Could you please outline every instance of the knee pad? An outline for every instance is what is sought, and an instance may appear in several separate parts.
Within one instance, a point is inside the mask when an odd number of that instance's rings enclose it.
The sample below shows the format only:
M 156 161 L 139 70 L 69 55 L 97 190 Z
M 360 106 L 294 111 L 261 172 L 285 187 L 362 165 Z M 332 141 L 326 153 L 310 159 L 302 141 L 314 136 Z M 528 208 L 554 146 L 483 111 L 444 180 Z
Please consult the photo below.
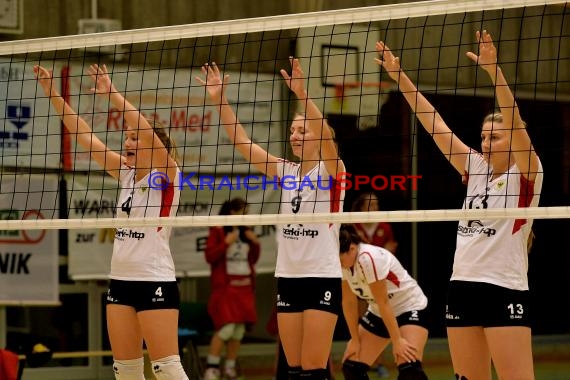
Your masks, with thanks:
M 321 368 L 320 369 L 304 370 L 301 371 L 299 379 L 302 380 L 326 380 L 330 379 L 330 373 L 327 369 Z
M 415 362 L 399 364 L 398 369 L 399 372 L 397 380 L 428 380 L 427 376 L 423 370 L 422 366 L 421 361 L 413 361 Z
M 115 360 L 113 364 L 113 368 L 115 379 L 120 380 L 144 380 L 144 359 L 142 356 L 141 358 L 129 360 Z
M 300 366 L 295 366 L 297 367 L 289 367 L 288 371 L 289 379 L 292 380 L 299 380 L 302 369 Z
M 369 379 L 368 373 L 370 366 L 364 363 L 351 360 L 345 360 L 342 366 L 342 370 L 345 380 L 365 380 Z
M 151 362 L 152 366 L 152 370 L 157 380 L 189 380 L 182 366 L 179 355 L 174 355 L 166 357 Z
M 241 323 L 237 324 L 235 324 L 233 335 L 232 334 L 231 339 L 241 341 L 243 338 L 245 334 L 245 324 Z
M 206 359 L 206 363 L 208 367 L 213 367 L 218 368 L 220 367 L 221 359 L 221 358 L 222 357 L 209 354 L 208 354 Z
M 230 323 L 225 325 L 217 332 L 217 334 L 221 340 L 225 342 L 232 338 L 233 337 L 236 326 L 236 324 L 234 323 Z

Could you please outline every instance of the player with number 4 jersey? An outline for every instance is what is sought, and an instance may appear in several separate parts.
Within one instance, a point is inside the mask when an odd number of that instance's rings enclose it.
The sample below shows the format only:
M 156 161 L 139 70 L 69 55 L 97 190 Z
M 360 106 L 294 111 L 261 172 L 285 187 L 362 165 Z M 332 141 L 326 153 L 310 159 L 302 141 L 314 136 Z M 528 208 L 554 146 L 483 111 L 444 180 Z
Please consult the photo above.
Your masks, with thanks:
M 179 292 L 169 245 L 170 228 L 162 226 L 148 227 L 116 228 L 106 309 L 107 328 L 114 360 L 113 367 L 115 378 L 122 380 L 139 380 L 144 378 L 143 341 L 146 346 L 154 375 L 159 380 L 188 380 L 180 359 L 178 343 Z M 181 191 L 170 181 L 163 181 L 161 189 L 150 188 L 151 178 L 156 175 L 177 178 L 180 172 L 177 161 L 176 146 L 163 126 L 155 120 L 146 119 L 114 86 L 105 65 L 99 66 L 95 64 L 89 67 L 88 73 L 93 81 L 92 92 L 108 100 L 117 111 L 122 113 L 125 123 L 123 151 L 119 153 L 109 149 L 59 93 L 54 84 L 52 72 L 41 66 L 34 66 L 34 72 L 39 84 L 67 129 L 98 164 L 112 177 L 120 181 L 120 193 L 117 206 L 117 218 L 172 217 L 176 215 Z

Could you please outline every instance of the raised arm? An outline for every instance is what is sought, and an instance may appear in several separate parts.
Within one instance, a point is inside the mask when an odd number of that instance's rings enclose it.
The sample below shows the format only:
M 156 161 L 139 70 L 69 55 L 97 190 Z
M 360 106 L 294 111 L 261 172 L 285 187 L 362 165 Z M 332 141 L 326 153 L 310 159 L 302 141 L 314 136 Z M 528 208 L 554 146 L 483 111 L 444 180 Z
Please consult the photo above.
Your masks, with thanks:
M 145 149 L 150 149 L 152 153 L 151 168 L 145 168 L 150 170 L 155 168 L 160 170 L 166 172 L 171 182 L 176 178 L 177 164 L 175 160 L 170 154 L 160 139 L 155 133 L 153 127 L 137 108 L 136 108 L 116 89 L 111 80 L 107 70 L 106 65 L 100 66 L 94 64 L 89 67 L 88 72 L 92 79 L 94 87 L 90 90 L 101 96 L 107 97 L 113 106 L 123 113 L 127 125 L 138 131 L 139 148 Z
M 75 135 L 78 144 L 88 151 L 93 159 L 105 170 L 113 177 L 118 178 L 121 165 L 123 159 L 121 155 L 116 152 L 109 150 L 105 144 L 93 133 L 91 128 L 70 106 L 59 93 L 55 87 L 51 71 L 41 66 L 37 65 L 33 69 L 36 78 L 55 110 L 60 116 L 65 126 L 69 132 Z
M 513 156 L 516 164 L 524 177 L 530 180 L 534 180 L 539 169 L 539 160 L 526 129 L 526 124 L 522 119 L 517 104 L 504 75 L 497 62 L 497 52 L 490 34 L 485 29 L 484 32 L 476 31 L 476 37 L 479 43 L 479 56 L 472 52 L 466 53 L 468 57 L 480 66 L 489 76 L 495 87 L 496 100 L 503 116 L 503 124 L 504 128 L 510 129 L 511 141 L 511 153 Z
M 270 154 L 258 145 L 252 142 L 227 99 L 225 92 L 228 83 L 229 75 L 222 76 L 217 66 L 214 62 L 210 65 L 206 64 L 201 68 L 205 78 L 198 77 L 194 78 L 205 87 L 212 102 L 215 106 L 220 116 L 221 123 L 233 144 L 243 157 L 247 160 L 257 169 L 261 172 L 269 176 L 273 176 L 277 175 L 277 166 L 278 158 Z
M 417 88 L 401 68 L 399 60 L 382 41 L 376 43 L 376 49 L 381 57 L 374 60 L 385 69 L 390 77 L 398 84 L 398 88 L 408 103 L 425 130 L 429 133 L 440 150 L 456 170 L 463 175 L 465 170 L 465 161 L 470 150 L 450 129 L 437 111 Z
M 291 57 L 290 60 L 292 69 L 290 75 L 283 68 L 280 72 L 291 91 L 295 94 L 299 101 L 305 112 L 306 128 L 310 129 L 314 136 L 318 136 L 320 143 L 320 156 L 324 163 L 328 173 L 334 177 L 340 172 L 345 172 L 345 167 L 339 156 L 336 144 L 331 131 L 332 130 L 322 113 L 313 101 L 308 95 L 305 84 L 305 77 L 301 66 L 299 60 Z

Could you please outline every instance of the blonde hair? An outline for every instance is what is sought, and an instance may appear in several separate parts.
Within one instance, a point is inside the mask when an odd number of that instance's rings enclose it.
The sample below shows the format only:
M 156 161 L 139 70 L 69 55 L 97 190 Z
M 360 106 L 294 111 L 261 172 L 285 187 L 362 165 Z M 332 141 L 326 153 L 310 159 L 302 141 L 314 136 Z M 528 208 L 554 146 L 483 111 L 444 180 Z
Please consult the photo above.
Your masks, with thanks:
M 489 122 L 496 123 L 502 123 L 503 121 L 503 117 L 502 113 L 496 112 L 488 114 L 483 120 L 483 123 Z
M 160 121 L 152 119 L 146 119 L 152 127 L 154 132 L 163 144 L 166 149 L 171 157 L 179 164 L 179 158 L 176 144 L 167 132 L 166 128 Z
M 496 123 L 504 123 L 503 114 L 499 112 L 495 112 L 487 115 L 483 120 L 483 124 L 487 122 Z M 523 119 L 522 124 L 526 129 L 526 123 Z

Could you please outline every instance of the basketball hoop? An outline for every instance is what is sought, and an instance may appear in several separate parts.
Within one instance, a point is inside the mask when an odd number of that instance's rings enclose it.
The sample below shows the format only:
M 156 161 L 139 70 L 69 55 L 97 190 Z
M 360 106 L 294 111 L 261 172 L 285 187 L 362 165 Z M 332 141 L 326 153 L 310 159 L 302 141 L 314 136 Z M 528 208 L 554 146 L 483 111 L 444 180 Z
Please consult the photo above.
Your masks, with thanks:
M 390 82 L 382 81 L 380 82 L 350 82 L 338 83 L 334 85 L 335 89 L 335 97 L 337 102 L 342 103 L 343 99 L 345 96 L 345 92 L 347 89 L 364 88 L 376 88 L 381 89 L 386 88 L 390 88 L 394 86 L 394 84 Z
M 386 99 L 386 91 L 381 90 L 395 87 L 393 82 L 380 81 L 382 82 L 347 82 L 335 84 L 334 103 L 333 109 L 337 112 L 348 115 L 354 115 L 358 116 L 358 124 L 360 129 L 366 129 L 377 125 L 377 118 L 379 110 Z
M 381 96 L 381 89 L 391 88 L 395 85 L 391 82 L 382 81 L 380 82 L 347 82 L 335 84 L 334 104 L 336 109 L 339 111 L 347 111 L 351 107 L 351 103 L 356 103 L 349 100 L 352 98 L 359 97 L 359 105 L 366 98 L 372 96 Z M 352 95 L 348 94 L 353 91 L 357 91 Z

